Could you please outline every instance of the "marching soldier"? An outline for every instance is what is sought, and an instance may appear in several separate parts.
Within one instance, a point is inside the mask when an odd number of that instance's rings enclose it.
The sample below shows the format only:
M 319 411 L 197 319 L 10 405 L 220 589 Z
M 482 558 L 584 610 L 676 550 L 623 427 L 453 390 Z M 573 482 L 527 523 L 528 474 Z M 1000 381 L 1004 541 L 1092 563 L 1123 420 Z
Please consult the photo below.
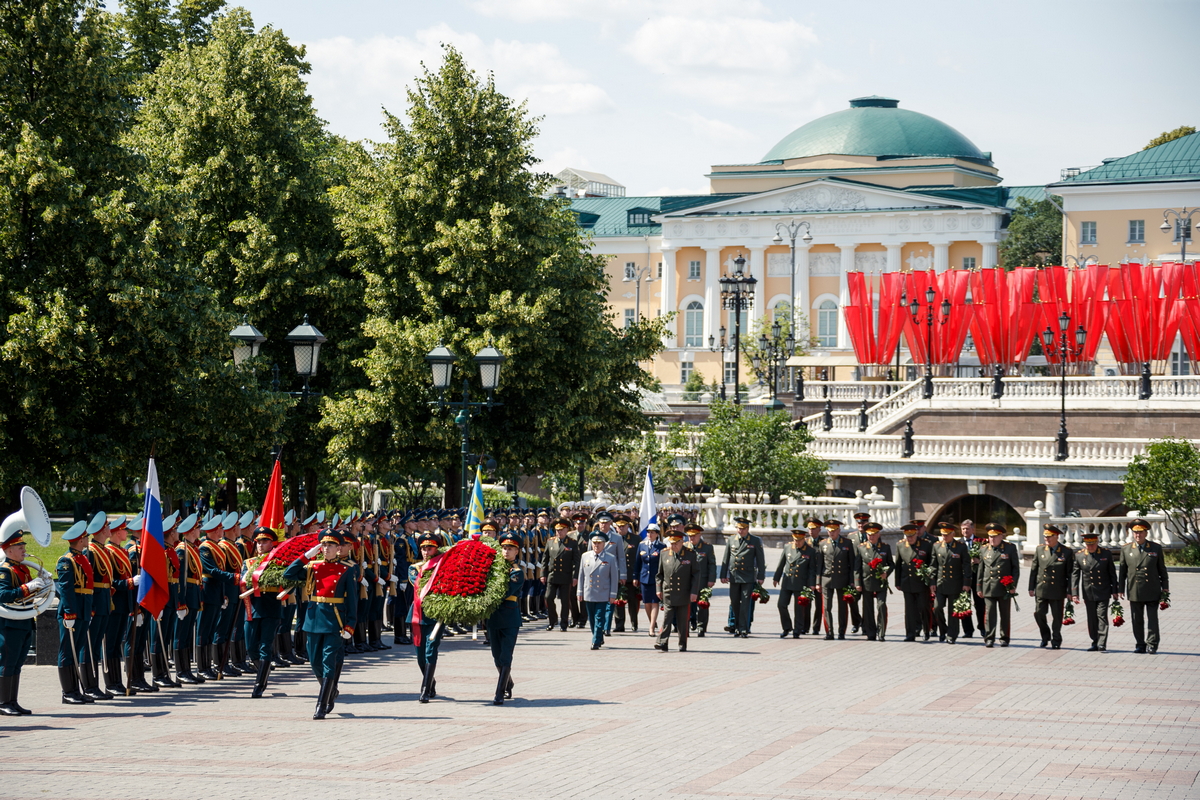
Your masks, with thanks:
M 511 677 L 512 659 L 519 629 L 522 622 L 517 601 L 526 570 L 516 564 L 522 545 L 527 540 L 518 532 L 510 531 L 500 534 L 499 541 L 505 559 L 509 564 L 509 577 L 506 596 L 485 623 L 493 659 L 498 672 L 498 679 L 493 704 L 502 706 L 505 699 L 511 699 L 514 683 Z
M 825 523 L 829 536 L 818 547 L 818 559 L 819 581 L 824 607 L 824 626 L 826 631 L 825 640 L 834 640 L 833 627 L 833 607 L 838 608 L 838 628 L 837 639 L 844 640 L 850 604 L 842 599 L 843 591 L 847 586 L 852 586 L 854 578 L 854 545 L 845 537 L 841 535 L 840 522 L 832 519 Z
M 938 523 L 937 527 L 943 539 L 934 545 L 931 555 L 936 599 L 935 619 L 940 641 L 955 644 L 958 637 L 960 626 L 959 618 L 954 616 L 954 601 L 965 591 L 970 597 L 971 585 L 970 575 L 971 571 L 969 551 L 963 543 L 955 539 L 956 527 L 951 523 L 944 521 Z
M 998 523 L 988 523 L 986 527 L 990 543 L 981 549 L 980 562 L 977 571 L 977 592 L 985 601 L 985 628 L 983 632 L 986 647 L 991 648 L 999 637 L 1001 647 L 1008 647 L 1010 639 L 1011 598 L 1015 593 L 1020 571 L 1020 556 L 1015 545 L 1005 541 L 1006 528 Z
M 222 663 L 218 653 L 218 625 L 222 615 L 222 608 L 228 603 L 226 585 L 236 582 L 237 576 L 228 568 L 226 550 L 220 545 L 222 517 L 214 517 L 202 525 L 201 532 L 207 537 L 198 546 L 202 567 L 202 588 L 201 605 L 197 627 L 198 669 L 200 676 L 208 680 L 218 680 L 222 674 L 216 667 Z
M 867 539 L 855 548 L 855 584 L 861 593 L 863 630 L 868 640 L 884 641 L 888 617 L 886 600 L 889 589 L 886 576 L 896 568 L 890 546 L 879 537 L 883 526 L 877 522 L 865 522 L 862 530 Z M 875 559 L 880 559 L 884 568 L 883 579 L 878 578 L 871 566 Z
M 728 537 L 721 567 L 721 582 L 730 585 L 730 594 L 734 625 L 733 636 L 747 639 L 750 631 L 750 607 L 753 601 L 751 596 L 756 583 L 761 583 L 765 578 L 765 556 L 761 539 L 750 534 L 750 519 L 737 516 L 734 521 L 737 526 L 737 535 Z
M 81 663 L 80 668 L 84 675 L 104 675 L 105 685 L 115 689 L 120 677 L 114 677 L 110 671 L 105 642 L 109 621 L 113 606 L 111 591 L 113 569 L 106 545 L 109 534 L 105 512 L 99 511 L 88 521 L 86 529 L 79 539 L 84 554 L 90 564 L 94 578 L 92 601 L 92 617 L 90 623 L 82 629 L 77 621 L 75 637 L 85 635 L 79 631 L 86 629 L 89 642 L 82 650 L 86 651 L 86 663 Z M 96 685 L 100 696 L 94 699 L 112 699 L 114 695 L 111 690 L 99 690 L 97 677 Z M 124 687 L 120 686 L 120 693 L 124 695 Z
M 1044 544 L 1036 549 L 1031 564 L 1028 590 L 1031 597 L 1035 597 L 1034 617 L 1041 635 L 1041 647 L 1045 648 L 1049 643 L 1053 649 L 1060 649 L 1062 641 L 1062 624 L 1065 602 L 1071 593 L 1071 577 L 1074 560 L 1074 551 L 1058 542 L 1062 531 L 1048 522 L 1043 528 Z M 1051 615 L 1051 624 L 1047 625 L 1047 610 Z
M 107 690 L 120 694 L 134 695 L 139 691 L 157 691 L 142 680 L 140 685 L 133 685 L 133 658 L 140 661 L 141 655 L 133 650 L 138 626 L 144 622 L 137 600 L 137 586 L 140 580 L 140 574 L 135 572 L 131 558 L 123 546 L 127 536 L 125 515 L 108 519 L 109 538 L 105 549 L 113 569 L 112 588 L 113 609 L 105 636 L 105 655 L 112 682 L 106 677 Z M 121 660 L 123 655 L 127 659 L 125 672 L 131 684 L 127 688 L 121 681 L 122 675 Z
M 179 523 L 176 530 L 183 540 L 174 548 L 179 562 L 179 589 L 173 645 L 177 677 L 182 683 L 197 685 L 204 682 L 204 677 L 193 673 L 191 667 L 193 654 L 195 650 L 197 621 L 200 615 L 204 569 L 197 544 L 199 535 L 198 514 L 192 513 Z
M 699 588 L 712 588 L 717 580 L 717 565 L 714 546 L 703 539 L 703 527 L 694 521 L 685 524 L 681 522 L 671 527 L 671 531 L 676 532 L 681 531 L 687 534 L 696 562 L 696 567 L 701 576 Z M 709 607 L 700 607 L 695 600 L 691 605 L 691 618 L 698 638 L 704 638 L 709 621 Z
M 90 662 L 88 635 L 94 587 L 94 576 L 91 562 L 84 552 L 91 523 L 80 521 L 70 527 L 62 536 L 68 544 L 68 552 L 59 558 L 56 567 L 56 589 L 59 599 L 57 616 L 60 647 L 57 662 L 63 704 L 87 704 L 99 699 L 112 699 L 113 695 L 100 692 L 95 684 L 94 673 L 89 673 L 84 665 Z
M 1109 627 L 1108 611 L 1112 595 L 1117 592 L 1118 584 L 1113 554 L 1110 550 L 1098 546 L 1099 535 L 1092 531 L 1082 534 L 1084 547 L 1074 553 L 1072 576 L 1072 593 L 1074 602 L 1079 603 L 1082 598 L 1085 609 L 1089 635 L 1092 643 L 1088 650 L 1092 652 L 1106 650 Z
M 244 562 L 240 582 L 243 591 L 249 590 L 253 593 L 246 600 L 249 610 L 248 618 L 245 623 L 245 637 L 249 658 L 256 663 L 256 679 L 251 698 L 263 697 L 273 663 L 275 635 L 282 618 L 282 605 L 277 596 L 285 587 L 260 581 L 262 570 L 278 540 L 274 530 L 260 526 L 254 532 L 256 554 Z
M 780 588 L 777 604 L 780 616 L 782 631 L 779 638 L 786 638 L 790 633 L 794 639 L 808 632 L 808 604 L 803 606 L 805 621 L 801 622 L 801 606 L 797 601 L 803 588 L 812 588 L 814 597 L 819 590 L 819 579 L 816 569 L 816 562 L 820 560 L 815 548 L 809 547 L 804 529 L 794 529 L 791 542 L 784 545 L 773 579 L 773 585 Z M 794 608 L 796 617 L 794 627 L 790 611 Z
M 31 711 L 19 705 L 18 698 L 21 671 L 33 638 L 34 618 L 18 619 L 0 618 L 0 715 L 12 716 L 29 715 Z M 19 525 L 9 532 L 0 544 L 5 559 L 0 564 L 0 603 L 14 603 L 50 586 L 50 580 L 40 576 L 34 577 L 29 567 L 24 563 L 26 546 L 23 538 L 24 532 Z
M 439 625 L 437 620 L 423 614 L 419 622 L 413 619 L 415 605 L 410 605 L 408 621 L 412 630 L 412 639 L 415 646 L 418 665 L 422 675 L 421 693 L 418 702 L 425 703 L 436 697 L 435 673 L 441 639 L 444 632 L 444 626 Z M 413 564 L 409 569 L 409 581 L 415 592 L 418 588 L 419 578 L 427 562 L 436 556 L 441 545 L 441 539 L 435 532 L 425 532 L 418 538 L 419 562 Z M 498 526 L 493 522 L 485 522 L 481 529 L 489 532 L 484 535 L 494 535 Z
M 554 524 L 554 536 L 546 544 L 542 552 L 541 562 L 542 580 L 545 586 L 548 617 L 547 630 L 552 630 L 556 625 L 563 631 L 567 630 L 568 622 L 569 597 L 575 594 L 573 590 L 577 583 L 578 566 L 580 555 L 575 541 L 569 538 L 567 533 L 571 526 L 567 519 L 558 519 Z
M 1134 541 L 1122 545 L 1120 556 L 1119 587 L 1123 587 L 1130 604 L 1131 618 L 1137 653 L 1156 653 L 1160 642 L 1158 615 L 1158 605 L 1169 590 L 1169 578 L 1161 545 L 1148 539 L 1149 523 L 1140 517 L 1127 524 L 1132 533 Z
M 683 533 L 673 529 L 668 532 L 668 547 L 660 552 L 655 578 L 655 593 L 662 606 L 663 612 L 661 625 L 655 649 L 667 653 L 672 626 L 678 631 L 678 646 L 680 652 L 686 652 L 689 628 L 687 620 L 691 603 L 697 601 L 704 573 L 693 549 L 682 544 Z
M 896 553 L 895 586 L 903 593 L 905 605 L 905 641 L 910 642 L 915 641 L 918 634 L 923 631 L 925 640 L 930 636 L 928 625 L 930 600 L 930 586 L 918 573 L 918 561 L 923 565 L 930 564 L 930 552 L 919 536 L 919 527 L 914 523 L 908 523 L 901 527 L 905 537 L 898 543 Z
M 861 530 L 862 522 L 858 522 L 857 531 L 852 535 L 847 535 L 841 528 L 841 520 L 829 519 L 824 524 L 829 531 L 836 530 L 840 533 L 841 537 L 851 545 L 853 551 L 855 545 L 862 541 Z M 861 617 L 857 597 L 853 601 L 841 601 L 847 606 L 850 619 L 851 633 L 858 634 L 861 627 Z M 864 515 L 860 513 L 855 515 L 856 521 L 863 517 L 869 520 L 869 514 Z M 851 585 L 853 585 L 853 578 L 851 577 Z

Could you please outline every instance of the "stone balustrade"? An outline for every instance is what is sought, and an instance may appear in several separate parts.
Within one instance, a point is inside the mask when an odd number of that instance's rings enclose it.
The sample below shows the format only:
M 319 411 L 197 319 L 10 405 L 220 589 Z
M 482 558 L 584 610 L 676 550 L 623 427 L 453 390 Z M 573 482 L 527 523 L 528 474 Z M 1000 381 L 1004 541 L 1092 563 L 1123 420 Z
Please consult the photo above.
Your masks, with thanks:
M 777 504 L 757 504 L 736 502 L 725 496 L 715 495 L 701 505 L 701 521 L 707 530 L 725 534 L 736 533 L 735 517 L 749 518 L 752 533 L 761 537 L 766 545 L 776 546 L 790 539 L 790 530 L 804 527 L 806 519 L 814 517 L 822 520 L 837 519 L 849 530 L 857 529 L 853 514 L 865 512 L 886 528 L 898 528 L 902 522 L 899 504 L 886 500 L 873 488 L 866 496 L 859 490 L 854 498 L 805 498 L 800 502 Z
M 1116 517 L 1065 517 L 1051 516 L 1042 501 L 1035 501 L 1035 507 L 1025 514 L 1029 536 L 1023 539 L 1022 550 L 1026 553 L 1031 553 L 1042 543 L 1041 532 L 1045 524 L 1050 523 L 1060 528 L 1063 532 L 1059 542 L 1074 549 L 1083 548 L 1082 534 L 1095 532 L 1099 535 L 1098 546 L 1115 549 L 1132 540 L 1132 533 L 1126 528 L 1132 516 Z M 1163 515 L 1147 515 L 1142 518 L 1150 523 L 1149 539 L 1158 543 L 1166 549 L 1176 549 L 1184 546 L 1184 542 L 1173 535 Z

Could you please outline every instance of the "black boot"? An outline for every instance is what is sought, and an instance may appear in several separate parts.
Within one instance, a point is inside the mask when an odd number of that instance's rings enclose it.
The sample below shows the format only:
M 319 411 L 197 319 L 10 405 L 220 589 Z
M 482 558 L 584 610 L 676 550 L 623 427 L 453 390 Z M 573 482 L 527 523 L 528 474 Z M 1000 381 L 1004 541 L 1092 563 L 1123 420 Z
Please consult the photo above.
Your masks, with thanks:
M 225 678 L 240 677 L 243 673 L 229 662 L 230 656 L 231 642 L 226 642 L 218 646 L 218 672 Z
M 436 663 L 433 664 L 427 664 L 425 669 L 421 695 L 418 702 L 425 703 L 436 696 L 434 679 Z
M 266 688 L 269 674 L 272 667 L 272 662 L 266 659 L 261 659 L 259 663 L 256 679 L 256 683 L 252 692 L 252 698 L 261 698 Z
M 8 703 L 9 707 L 14 708 L 22 715 L 31 715 L 32 711 L 19 705 L 18 698 L 20 683 L 20 673 L 18 673 L 11 678 L 11 684 L 10 693 L 8 697 Z
M 399 622 L 394 625 L 394 630 L 395 634 L 394 639 L 394 644 L 399 645 L 412 645 L 412 640 L 407 632 L 407 623 Z
M 327 713 L 333 709 L 336 701 L 340 695 L 339 685 L 343 664 L 340 662 L 334 670 L 333 677 L 333 685 L 331 693 L 326 706 Z
M 215 681 L 219 679 L 219 675 L 213 667 L 213 657 L 215 650 L 215 646 L 210 644 L 198 646 L 198 676 L 208 681 Z
M 119 660 L 117 663 L 108 665 L 105 675 L 106 690 L 111 693 L 117 696 L 122 696 L 136 694 L 133 690 L 127 690 L 121 679 L 121 666 Z
M 371 645 L 376 650 L 388 650 L 392 647 L 382 642 L 383 626 L 382 620 L 376 620 L 370 623 L 371 629 Z
M 258 668 L 248 661 L 248 652 L 244 641 L 240 641 L 233 644 L 234 652 L 234 657 L 233 662 L 235 667 L 243 673 L 256 673 Z
M 145 678 L 145 669 L 140 657 L 135 659 L 133 667 L 133 676 L 131 680 L 131 687 L 141 693 L 142 692 L 146 693 L 157 692 L 159 688 L 147 682 Z
M 178 677 L 178 683 L 194 685 L 203 683 L 204 679 L 192 673 L 186 650 L 176 649 L 174 652 L 174 659 L 176 666 L 176 673 Z
M 317 703 L 316 710 L 313 717 L 314 720 L 320 720 L 325 718 L 328 711 L 327 705 L 330 701 L 334 684 L 333 676 L 328 676 L 322 680 Z
M 58 670 L 60 682 L 62 689 L 62 704 L 87 704 L 95 702 L 90 698 L 86 697 L 80 693 L 75 668 L 71 666 L 63 667 L 59 666 Z
M 153 667 L 152 674 L 152 684 L 161 688 L 175 688 L 181 686 L 182 683 L 173 679 L 170 673 L 170 668 L 165 653 L 161 648 L 151 654 Z
M 114 698 L 114 695 L 99 688 L 98 681 L 98 677 L 92 662 L 88 661 L 81 663 L 80 667 L 82 674 L 82 694 L 95 700 L 110 700 Z
M 303 664 L 308 662 L 306 651 L 306 633 L 302 630 L 298 630 L 293 638 L 289 631 L 288 638 L 292 644 L 289 658 L 296 664 Z
M 0 715 L 7 716 L 19 716 L 20 712 L 11 703 L 11 699 L 16 695 L 12 685 L 13 681 L 13 677 L 0 677 Z
M 508 684 L 508 678 L 509 668 L 501 668 L 494 698 L 493 705 L 499 706 L 503 705 Z
M 507 678 L 507 682 L 504 694 L 505 699 L 511 699 L 514 686 L 514 682 L 511 676 L 511 669 L 506 670 Z

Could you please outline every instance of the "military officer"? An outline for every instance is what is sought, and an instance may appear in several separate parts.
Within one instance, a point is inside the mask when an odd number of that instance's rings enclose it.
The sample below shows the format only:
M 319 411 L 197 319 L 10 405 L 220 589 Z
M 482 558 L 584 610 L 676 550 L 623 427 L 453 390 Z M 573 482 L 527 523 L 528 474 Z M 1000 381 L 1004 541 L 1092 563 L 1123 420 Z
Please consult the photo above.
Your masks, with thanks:
M 761 539 L 750 534 L 750 519 L 743 517 L 736 517 L 737 534 L 727 538 L 720 574 L 722 583 L 729 584 L 732 610 L 734 617 L 734 637 L 748 638 L 750 631 L 750 608 L 753 601 L 751 596 L 756 583 L 761 583 L 765 578 L 765 556 Z
M 143 680 L 137 685 L 124 686 L 121 682 L 122 676 L 121 657 L 127 658 L 125 671 L 132 685 L 134 673 L 134 659 L 140 660 L 140 653 L 132 652 L 138 627 L 145 622 L 137 601 L 137 587 L 140 580 L 140 571 L 135 570 L 132 560 L 124 547 L 128 533 L 126 528 L 127 518 L 123 515 L 108 520 L 109 538 L 105 549 L 113 569 L 112 584 L 113 609 L 105 636 L 105 655 L 112 682 L 106 677 L 107 690 L 120 694 L 134 695 L 139 691 L 152 690 Z
M 33 637 L 34 619 L 13 619 L 0 617 L 0 715 L 12 716 L 29 715 L 31 711 L 19 705 L 18 698 L 21 672 Z M 51 585 L 51 580 L 39 576 L 35 577 L 25 560 L 24 530 L 15 526 L 0 543 L 5 558 L 0 564 L 0 603 L 7 604 L 23 600 Z
M 941 521 L 937 526 L 942 539 L 934 545 L 931 555 L 936 602 L 935 619 L 940 642 L 956 643 L 960 628 L 960 621 L 953 613 L 953 605 L 958 596 L 965 591 L 969 597 L 971 590 L 971 568 L 969 551 L 964 543 L 955 539 L 956 525 L 947 521 Z
M 978 552 L 987 542 L 987 537 L 981 533 L 977 533 L 973 520 L 965 519 L 959 525 L 962 540 L 972 554 L 970 575 L 971 585 L 971 595 L 974 607 L 974 620 L 977 620 L 979 625 L 983 624 L 985 611 L 983 599 L 976 593 L 976 577 L 979 560 Z M 974 635 L 975 624 L 971 616 L 962 618 L 963 636 L 969 638 Z
M 1164 594 L 1169 592 L 1169 578 L 1161 545 L 1148 539 L 1150 525 L 1146 520 L 1139 518 L 1129 522 L 1127 527 L 1132 531 L 1134 541 L 1123 544 L 1120 554 L 1119 581 L 1118 585 L 1128 597 L 1137 653 L 1156 653 L 1160 642 L 1158 615 L 1158 606 Z
M 655 593 L 662 606 L 662 619 L 655 649 L 667 652 L 672 626 L 677 629 L 679 652 L 686 652 L 689 628 L 687 620 L 691 603 L 697 601 L 704 573 L 693 549 L 683 545 L 683 533 L 673 529 L 668 531 L 668 545 L 659 555 L 655 580 Z
M 273 664 L 276 633 L 282 618 L 282 605 L 277 595 L 285 588 L 280 585 L 271 585 L 260 580 L 264 566 L 272 550 L 278 543 L 278 537 L 274 530 L 260 526 L 254 532 L 256 554 L 244 561 L 240 582 L 243 591 L 252 591 L 249 598 L 250 614 L 245 623 L 245 638 L 249 658 L 256 664 L 256 681 L 251 694 L 251 698 L 261 698 L 264 693 Z
M 91 562 L 84 552 L 91 524 L 79 520 L 62 535 L 68 546 L 68 551 L 58 559 L 56 566 L 56 589 L 59 599 L 57 615 L 60 647 L 57 662 L 63 704 L 87 704 L 99 699 L 112 699 L 113 694 L 101 693 L 95 683 L 95 675 L 87 670 L 89 643 L 88 634 L 94 588 L 94 575 Z
M 930 565 L 930 553 L 924 542 L 919 538 L 919 526 L 910 522 L 901 527 L 905 537 L 898 543 L 896 551 L 895 587 L 903 593 L 905 605 L 905 641 L 911 642 L 916 640 L 917 635 L 923 632 L 926 641 L 930 638 L 929 626 L 930 588 L 928 582 L 919 576 L 918 570 L 920 566 Z
M 222 517 L 215 516 L 203 524 L 201 531 L 206 537 L 198 546 L 202 567 L 202 588 L 201 605 L 197 627 L 198 669 L 200 676 L 208 680 L 218 680 L 222 673 L 214 667 L 221 663 L 218 654 L 220 645 L 216 643 L 217 630 L 223 607 L 228 604 L 226 585 L 236 582 L 237 577 L 227 563 L 226 550 L 220 544 L 222 536 L 221 527 Z
M 590 535 L 588 531 L 588 525 L 589 515 L 580 510 L 575 510 L 570 517 L 575 529 L 568 536 L 575 541 L 581 559 L 590 549 Z M 576 593 L 571 592 L 571 603 L 572 621 L 568 627 L 581 628 L 589 623 L 585 620 L 586 612 Z
M 81 663 L 80 667 L 85 675 L 103 673 L 106 685 L 119 680 L 119 668 L 115 677 L 111 674 L 106 653 L 105 641 L 112 607 L 111 587 L 113 569 L 106 545 L 109 533 L 106 514 L 100 510 L 89 520 L 83 535 L 79 539 L 85 556 L 89 561 L 94 578 L 91 621 L 86 627 L 88 639 L 86 664 Z M 95 699 L 112 699 L 113 693 L 101 689 L 105 697 Z M 77 639 L 82 636 L 78 621 L 75 635 Z M 124 694 L 123 685 L 119 693 Z
M 546 544 L 541 553 L 541 580 L 545 586 L 548 617 L 547 631 L 557 626 L 564 632 L 568 625 L 569 598 L 577 584 L 578 563 L 580 555 L 575 541 L 569 538 L 567 534 L 572 524 L 568 520 L 561 518 L 554 522 L 554 535 Z
M 843 539 L 851 544 L 852 548 L 862 541 L 861 528 L 862 521 L 858 522 L 855 533 L 850 535 L 843 531 L 840 520 L 830 519 L 825 522 L 826 529 L 836 528 Z M 857 598 L 849 602 L 841 601 L 847 605 L 850 618 L 851 634 L 858 634 L 861 627 L 861 616 Z M 854 516 L 858 521 L 861 513 Z M 854 581 L 851 577 L 851 586 Z M 869 514 L 864 516 L 869 519 Z
M 841 535 L 840 522 L 831 519 L 825 523 L 829 536 L 817 547 L 819 581 L 824 609 L 824 624 L 827 640 L 833 640 L 833 609 L 837 607 L 838 619 L 837 639 L 845 639 L 845 635 L 850 604 L 842 600 L 843 590 L 848 586 L 852 586 L 854 579 L 854 546 L 849 539 Z
M 884 641 L 887 625 L 887 613 L 886 598 L 889 590 L 886 576 L 896 568 L 890 545 L 881 540 L 882 525 L 877 522 L 866 521 L 861 531 L 867 539 L 855 548 L 855 585 L 861 593 L 863 631 L 868 640 Z M 881 559 L 882 579 L 878 578 L 871 565 L 877 559 Z
M 681 523 L 671 526 L 670 531 L 683 532 L 687 535 L 697 563 L 697 568 L 701 575 L 701 589 L 713 587 L 717 580 L 717 565 L 714 546 L 703 539 L 704 528 L 697 522 Z M 694 601 L 691 605 L 691 627 L 696 630 L 698 638 L 703 638 L 706 632 L 709 620 L 709 608 L 700 606 Z
M 861 544 L 867 540 L 865 526 L 870 520 L 871 515 L 866 512 L 856 512 L 853 516 L 857 530 L 856 536 L 851 538 L 854 544 Z
M 525 570 L 516 563 L 525 539 L 519 532 L 509 531 L 499 535 L 499 542 L 505 559 L 509 564 L 509 578 L 506 596 L 485 622 L 494 663 L 498 672 L 498 678 L 493 705 L 503 705 L 505 699 L 511 699 L 514 682 L 511 677 L 513 654 L 522 620 L 517 603 L 517 599 L 524 579 Z
M 1106 651 L 1109 622 L 1108 616 L 1109 604 L 1118 587 L 1114 556 L 1110 550 L 1098 546 L 1099 535 L 1092 530 L 1082 535 L 1084 547 L 1074 552 L 1072 575 L 1072 593 L 1075 604 L 1083 601 L 1091 644 L 1089 651 Z
M 191 666 L 196 640 L 196 630 L 201 604 L 204 569 L 197 544 L 199 536 L 198 514 L 192 513 L 178 524 L 177 530 L 183 540 L 174 548 L 179 561 L 179 597 L 175 614 L 177 619 L 174 632 L 173 650 L 178 680 L 186 684 L 202 684 L 205 678 L 192 672 Z
M 436 696 L 435 671 L 441 642 L 445 629 L 437 620 L 423 614 L 419 620 L 414 620 L 415 603 L 408 608 L 408 622 L 412 631 L 412 640 L 416 650 L 417 662 L 422 675 L 421 693 L 418 702 L 427 703 Z M 427 563 L 437 555 L 442 541 L 435 532 L 424 532 L 418 538 L 417 543 L 420 560 L 409 567 L 409 581 L 415 591 L 418 587 L 420 577 Z M 483 526 L 486 535 L 494 535 L 497 524 L 486 520 Z
M 631 630 L 637 633 L 640 602 L 644 604 L 645 598 L 638 584 L 644 586 L 653 580 L 653 575 L 646 576 L 639 574 L 643 571 L 638 560 L 644 543 L 639 537 L 638 531 L 632 528 L 630 517 L 623 514 L 616 514 L 613 519 L 618 534 L 623 542 L 623 555 L 627 578 L 631 584 L 626 592 L 626 606 L 617 606 L 615 612 L 615 631 L 624 632 L 627 607 Z M 658 620 L 650 618 L 652 629 Z M 647 608 L 648 618 L 652 616 Z M 657 570 L 657 563 L 652 567 Z
M 598 530 L 591 539 L 592 550 L 580 558 L 576 595 L 591 624 L 592 639 L 591 650 L 598 650 L 604 644 L 606 608 L 616 602 L 619 590 L 619 566 L 616 559 L 608 549 L 609 537 Z
M 986 647 L 991 648 L 999 637 L 1001 647 L 1008 647 L 1010 639 L 1011 597 L 1015 595 L 1020 573 L 1020 555 L 1013 543 L 1005 541 L 1006 528 L 1000 523 L 988 523 L 985 529 L 988 534 L 989 544 L 981 548 L 980 561 L 977 570 L 976 592 L 985 599 L 985 628 L 983 632 Z
M 1034 617 L 1041 635 L 1041 647 L 1045 648 L 1049 643 L 1053 649 L 1060 649 L 1062 641 L 1062 622 L 1065 602 L 1071 593 L 1071 575 L 1075 556 L 1071 549 L 1060 543 L 1061 529 L 1047 522 L 1043 529 L 1044 544 L 1036 549 L 1031 563 L 1028 589 L 1030 596 L 1035 598 Z M 1047 610 L 1051 615 L 1051 624 L 1047 624 Z
M 815 568 L 819 558 L 815 548 L 809 546 L 804 529 L 793 529 L 791 542 L 784 545 L 773 579 L 773 586 L 781 587 L 777 602 L 781 623 L 781 638 L 786 638 L 790 633 L 795 639 L 808 632 L 808 604 L 804 605 L 804 624 L 801 624 L 801 606 L 797 601 L 803 588 L 810 588 L 815 596 L 819 590 L 819 578 Z M 792 621 L 791 612 L 795 608 L 795 626 Z

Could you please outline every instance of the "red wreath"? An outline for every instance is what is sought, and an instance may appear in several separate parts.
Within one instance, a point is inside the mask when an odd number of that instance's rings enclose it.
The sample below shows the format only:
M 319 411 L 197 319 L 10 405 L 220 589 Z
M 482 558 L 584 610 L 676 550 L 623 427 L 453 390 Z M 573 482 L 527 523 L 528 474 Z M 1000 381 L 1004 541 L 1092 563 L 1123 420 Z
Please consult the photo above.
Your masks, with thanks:
M 458 543 L 444 554 L 430 592 L 454 596 L 471 596 L 481 594 L 486 587 L 489 573 L 496 554 L 495 549 L 477 540 L 465 540 Z

